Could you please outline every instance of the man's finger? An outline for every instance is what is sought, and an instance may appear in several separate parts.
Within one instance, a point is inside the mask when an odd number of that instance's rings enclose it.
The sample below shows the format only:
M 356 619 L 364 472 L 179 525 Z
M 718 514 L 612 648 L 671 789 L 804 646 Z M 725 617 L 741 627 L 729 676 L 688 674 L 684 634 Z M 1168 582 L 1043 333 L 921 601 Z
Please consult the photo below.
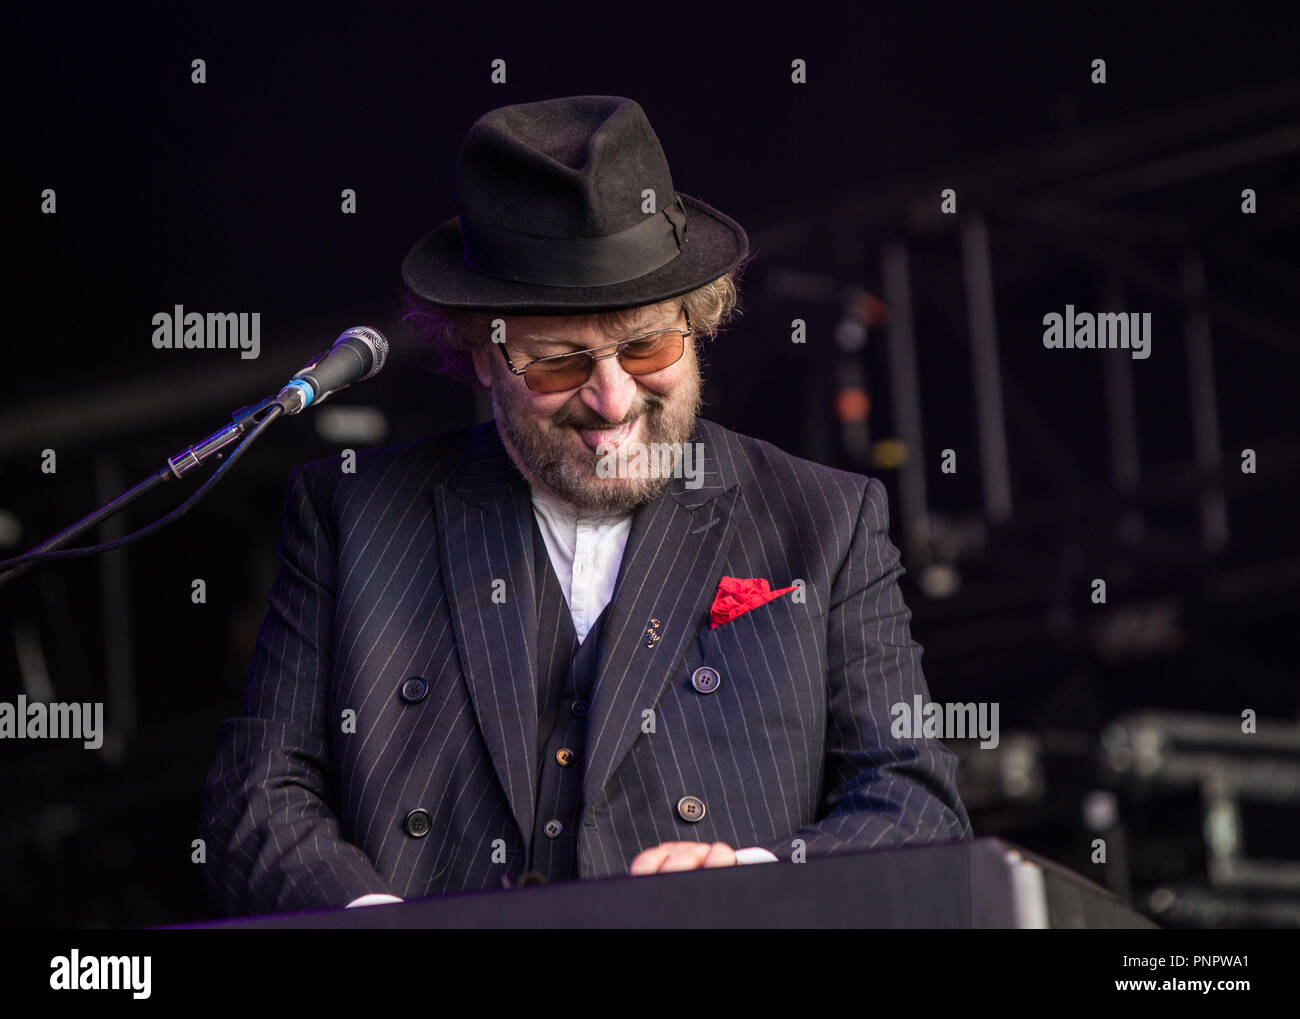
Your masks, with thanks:
M 704 868 L 736 866 L 736 855 L 734 849 L 725 843 L 715 842 L 711 846 L 702 863 Z
M 702 864 L 710 849 L 709 844 L 698 843 L 681 844 L 670 852 L 667 857 L 660 865 L 657 872 L 664 873 L 698 869 Z
M 635 857 L 630 866 L 629 873 L 633 875 L 650 874 L 658 872 L 660 866 L 668 856 L 672 852 L 684 845 L 684 843 L 676 842 L 665 842 L 643 851 Z

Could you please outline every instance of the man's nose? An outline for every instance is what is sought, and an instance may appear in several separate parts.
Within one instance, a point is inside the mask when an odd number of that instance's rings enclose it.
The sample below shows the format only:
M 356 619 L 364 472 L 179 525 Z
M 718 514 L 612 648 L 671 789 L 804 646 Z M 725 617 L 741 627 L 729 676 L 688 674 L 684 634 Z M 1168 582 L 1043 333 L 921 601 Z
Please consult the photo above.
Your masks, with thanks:
M 586 406 L 608 422 L 620 422 L 637 402 L 638 387 L 634 378 L 624 370 L 616 355 L 606 354 L 595 358 L 594 368 L 590 378 L 580 391 L 580 397 Z

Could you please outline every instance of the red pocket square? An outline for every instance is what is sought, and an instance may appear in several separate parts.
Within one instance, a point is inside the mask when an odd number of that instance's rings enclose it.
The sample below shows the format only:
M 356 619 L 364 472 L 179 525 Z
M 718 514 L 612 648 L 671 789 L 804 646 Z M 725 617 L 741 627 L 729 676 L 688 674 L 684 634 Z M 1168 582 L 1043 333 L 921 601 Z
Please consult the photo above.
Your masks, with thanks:
M 771 591 L 768 581 L 762 578 L 739 578 L 723 576 L 710 611 L 711 629 L 728 622 L 748 611 L 795 589 L 793 586 Z

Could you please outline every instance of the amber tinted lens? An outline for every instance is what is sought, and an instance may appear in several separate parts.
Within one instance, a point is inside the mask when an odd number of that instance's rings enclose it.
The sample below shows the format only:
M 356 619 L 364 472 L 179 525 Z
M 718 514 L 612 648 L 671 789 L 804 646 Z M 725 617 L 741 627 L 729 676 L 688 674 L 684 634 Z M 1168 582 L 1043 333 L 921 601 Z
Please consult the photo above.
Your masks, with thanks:
M 537 392 L 555 392 L 575 388 L 583 384 L 590 376 L 594 361 L 584 353 L 551 361 L 527 366 L 525 370 L 525 381 L 529 388 Z
M 628 344 L 620 349 L 620 361 L 624 369 L 630 374 L 646 374 L 658 371 L 670 366 L 680 359 L 684 351 L 684 336 L 679 330 L 668 330 L 644 338 Z

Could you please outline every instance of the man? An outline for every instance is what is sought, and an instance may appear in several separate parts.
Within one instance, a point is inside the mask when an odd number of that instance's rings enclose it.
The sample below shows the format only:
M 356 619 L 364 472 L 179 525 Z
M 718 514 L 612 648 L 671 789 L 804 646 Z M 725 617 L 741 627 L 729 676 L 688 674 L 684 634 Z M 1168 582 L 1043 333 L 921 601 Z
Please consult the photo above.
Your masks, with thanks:
M 900 570 L 881 483 L 798 459 L 701 418 L 697 337 L 713 335 L 735 306 L 734 272 L 749 254 L 745 231 L 717 210 L 675 191 L 659 141 L 636 102 L 586 95 L 491 111 L 472 127 L 461 156 L 460 215 L 419 241 L 403 264 L 413 331 L 434 345 L 446 371 L 489 388 L 495 420 L 466 430 L 360 456 L 354 474 L 327 460 L 293 471 L 279 556 L 283 560 L 246 688 L 243 717 L 227 721 L 204 795 L 202 827 L 210 852 L 204 875 L 215 900 L 230 913 L 355 905 L 547 880 L 713 867 L 965 839 L 971 830 L 954 784 L 955 758 L 936 740 L 891 737 L 891 705 L 929 696 L 897 583 Z

